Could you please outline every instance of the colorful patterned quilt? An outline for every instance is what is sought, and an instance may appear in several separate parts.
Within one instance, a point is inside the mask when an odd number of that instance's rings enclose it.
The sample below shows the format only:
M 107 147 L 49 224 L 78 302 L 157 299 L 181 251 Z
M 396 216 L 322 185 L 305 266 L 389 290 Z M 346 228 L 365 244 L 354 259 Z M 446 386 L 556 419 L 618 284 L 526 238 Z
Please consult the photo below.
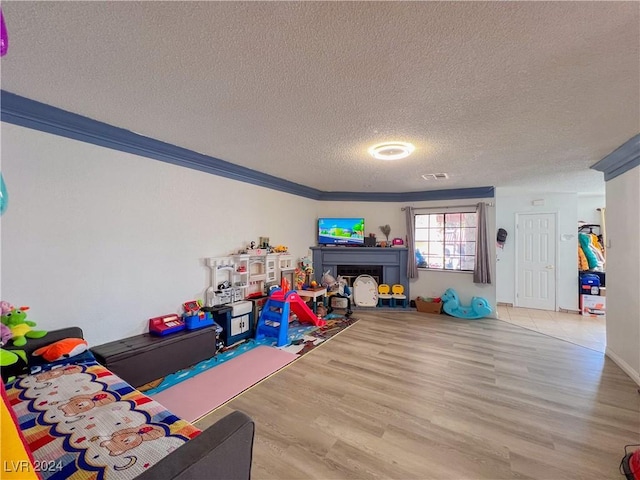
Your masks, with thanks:
M 132 479 L 201 432 L 196 427 L 170 413 L 163 406 L 135 389 L 95 361 L 90 354 L 71 363 L 45 366 L 31 375 L 19 377 L 5 386 L 9 402 L 16 414 L 21 429 L 33 455 L 35 465 L 43 479 L 103 480 L 123 480 Z

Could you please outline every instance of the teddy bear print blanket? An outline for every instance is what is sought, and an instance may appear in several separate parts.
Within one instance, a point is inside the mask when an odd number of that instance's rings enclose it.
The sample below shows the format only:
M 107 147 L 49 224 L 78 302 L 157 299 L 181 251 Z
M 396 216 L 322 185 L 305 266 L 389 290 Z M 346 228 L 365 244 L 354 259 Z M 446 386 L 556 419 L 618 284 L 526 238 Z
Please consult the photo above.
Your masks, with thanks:
M 37 373 L 20 377 L 6 385 L 7 397 L 33 455 L 35 465 L 43 479 L 105 480 L 114 479 L 132 479 L 201 432 L 196 427 L 172 414 L 161 405 L 135 389 L 95 361 L 91 359 L 48 368 L 44 367 Z

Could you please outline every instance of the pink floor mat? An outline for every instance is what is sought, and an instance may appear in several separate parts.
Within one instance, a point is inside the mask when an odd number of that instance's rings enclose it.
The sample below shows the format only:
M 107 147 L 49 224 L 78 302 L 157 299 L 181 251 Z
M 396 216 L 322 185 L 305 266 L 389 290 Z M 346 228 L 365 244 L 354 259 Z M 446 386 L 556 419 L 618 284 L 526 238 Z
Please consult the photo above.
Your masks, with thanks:
M 159 402 L 174 414 L 188 421 L 193 422 L 247 389 L 298 358 L 298 355 L 267 346 L 259 346 L 241 355 L 156 394 L 152 395 L 153 399 Z

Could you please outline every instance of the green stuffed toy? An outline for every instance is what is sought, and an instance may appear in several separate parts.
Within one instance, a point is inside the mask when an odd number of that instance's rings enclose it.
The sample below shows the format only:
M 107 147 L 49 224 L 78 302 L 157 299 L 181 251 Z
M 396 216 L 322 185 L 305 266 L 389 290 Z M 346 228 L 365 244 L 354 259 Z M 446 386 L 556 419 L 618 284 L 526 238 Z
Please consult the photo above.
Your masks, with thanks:
M 0 370 L 3 382 L 5 383 L 12 380 L 17 376 L 27 371 L 27 359 L 25 351 L 21 350 L 11 350 L 11 351 L 0 348 Z
M 26 311 L 29 307 L 22 307 L 19 309 L 14 308 L 0 317 L 0 322 L 10 328 L 13 336 L 13 345 L 18 347 L 26 345 L 27 338 L 41 338 L 47 334 L 47 331 L 37 330 L 32 330 L 31 327 L 36 326 L 35 322 L 26 319 L 27 316 Z

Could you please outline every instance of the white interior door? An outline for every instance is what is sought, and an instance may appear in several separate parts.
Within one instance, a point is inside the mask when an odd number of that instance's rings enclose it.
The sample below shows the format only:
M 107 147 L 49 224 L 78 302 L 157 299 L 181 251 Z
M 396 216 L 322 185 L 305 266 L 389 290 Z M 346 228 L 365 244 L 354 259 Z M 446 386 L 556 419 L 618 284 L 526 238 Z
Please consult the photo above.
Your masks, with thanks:
M 518 214 L 516 225 L 517 231 L 516 276 L 517 280 L 515 306 L 547 310 L 556 310 L 556 214 Z

